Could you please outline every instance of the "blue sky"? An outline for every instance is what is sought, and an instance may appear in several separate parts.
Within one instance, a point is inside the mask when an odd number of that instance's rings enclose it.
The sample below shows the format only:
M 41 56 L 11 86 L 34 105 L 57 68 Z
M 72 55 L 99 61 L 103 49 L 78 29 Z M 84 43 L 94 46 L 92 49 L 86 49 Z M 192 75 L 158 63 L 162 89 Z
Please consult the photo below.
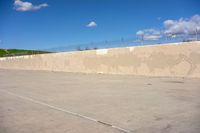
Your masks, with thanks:
M 181 25 L 179 22 L 185 21 L 188 22 L 195 15 L 197 15 L 195 19 L 197 26 L 200 22 L 199 20 L 200 8 L 200 0 L 0 0 L 0 47 L 7 48 L 41 49 L 85 43 L 102 41 L 107 40 L 117 40 L 121 38 L 136 38 L 136 32 L 142 31 L 139 33 L 150 32 L 146 35 L 157 33 L 154 30 L 169 28 L 165 31 L 175 32 L 173 31 L 176 26 L 172 27 L 168 27 L 172 22 L 166 20 L 173 20 L 174 24 L 176 22 Z M 180 30 L 176 28 L 176 33 Z M 150 36 L 149 38 L 154 37 L 156 36 Z

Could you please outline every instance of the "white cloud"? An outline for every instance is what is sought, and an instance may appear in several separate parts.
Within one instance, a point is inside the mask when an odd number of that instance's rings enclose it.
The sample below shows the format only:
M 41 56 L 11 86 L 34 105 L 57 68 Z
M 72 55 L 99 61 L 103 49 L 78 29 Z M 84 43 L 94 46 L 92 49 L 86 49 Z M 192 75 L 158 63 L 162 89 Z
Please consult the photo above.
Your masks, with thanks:
M 143 36 L 144 35 L 144 31 L 140 30 L 136 32 L 136 35 L 139 36 Z
M 20 0 L 15 0 L 14 3 L 14 9 L 18 11 L 25 11 L 38 10 L 44 7 L 47 7 L 49 5 L 47 3 L 43 3 L 38 5 L 34 5 L 30 2 L 24 2 Z
M 97 25 L 95 21 L 92 21 L 85 26 L 87 27 L 96 27 Z
M 159 35 L 145 35 L 144 38 L 144 40 L 157 40 L 163 36 Z
M 200 17 L 199 15 L 195 15 L 190 18 L 188 19 L 181 18 L 178 20 L 168 20 L 164 21 L 164 25 L 165 29 L 164 33 L 167 34 L 196 34 L 197 32 L 200 33 Z
M 148 40 L 157 40 L 162 37 L 162 36 L 159 30 L 153 29 L 143 29 L 145 30 L 140 30 L 137 32 L 136 33 L 137 36 L 141 36 L 143 38 L 141 39 Z
M 163 22 L 164 28 L 164 30 L 162 32 L 158 30 L 154 29 L 149 29 L 139 30 L 137 33 L 136 31 L 136 35 L 140 37 L 140 39 L 145 40 L 157 40 L 162 37 L 163 34 L 168 35 L 172 37 L 176 37 L 176 35 L 180 36 L 185 35 L 191 35 L 200 34 L 200 15 L 195 15 L 189 18 L 181 18 L 177 20 L 167 20 Z

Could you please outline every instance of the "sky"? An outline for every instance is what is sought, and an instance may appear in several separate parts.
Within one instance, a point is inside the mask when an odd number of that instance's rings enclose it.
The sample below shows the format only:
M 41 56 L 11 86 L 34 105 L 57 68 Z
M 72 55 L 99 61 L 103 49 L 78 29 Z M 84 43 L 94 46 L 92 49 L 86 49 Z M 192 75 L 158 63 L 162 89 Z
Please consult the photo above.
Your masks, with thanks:
M 35 49 L 44 49 L 56 47 L 88 43 L 93 42 L 98 42 L 108 40 L 117 40 L 121 38 L 132 38 L 137 40 L 138 36 L 143 37 L 144 40 L 156 40 L 161 38 L 163 33 L 171 35 L 178 34 L 195 34 L 195 32 L 200 32 L 200 0 L 0 0 L 0 48 L 12 48 Z

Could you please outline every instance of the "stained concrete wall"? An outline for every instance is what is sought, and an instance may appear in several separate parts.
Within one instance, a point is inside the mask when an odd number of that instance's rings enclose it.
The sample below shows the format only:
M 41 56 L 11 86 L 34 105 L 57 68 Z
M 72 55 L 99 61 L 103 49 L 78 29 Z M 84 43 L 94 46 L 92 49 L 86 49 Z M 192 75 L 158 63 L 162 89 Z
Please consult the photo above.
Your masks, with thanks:
M 156 76 L 179 77 L 200 77 L 200 42 L 189 42 L 185 43 L 180 43 L 160 45 L 145 46 L 141 46 L 121 48 L 106 49 L 86 51 L 74 52 L 68 52 L 48 54 L 36 55 L 26 56 L 12 57 L 0 58 L 0 68 L 7 69 L 39 70 L 59 71 L 68 72 L 96 73 L 117 74 L 143 75 L 146 76 Z

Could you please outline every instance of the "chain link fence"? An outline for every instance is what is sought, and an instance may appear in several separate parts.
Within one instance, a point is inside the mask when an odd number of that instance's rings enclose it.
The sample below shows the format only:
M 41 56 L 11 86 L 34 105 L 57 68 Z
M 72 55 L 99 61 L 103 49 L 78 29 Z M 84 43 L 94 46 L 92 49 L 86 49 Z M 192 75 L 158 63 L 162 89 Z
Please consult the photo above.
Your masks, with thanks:
M 66 43 L 66 46 L 60 46 L 52 48 L 46 49 L 40 49 L 41 51 L 58 52 L 76 51 L 92 50 L 108 48 L 123 47 L 136 46 L 153 45 L 164 44 L 169 43 L 186 42 L 196 41 L 200 40 L 200 34 L 195 34 L 197 35 L 179 35 L 163 36 L 159 39 L 155 40 L 147 40 L 131 38 L 122 38 L 118 40 L 108 41 L 94 42 L 79 44 L 67 45 Z

